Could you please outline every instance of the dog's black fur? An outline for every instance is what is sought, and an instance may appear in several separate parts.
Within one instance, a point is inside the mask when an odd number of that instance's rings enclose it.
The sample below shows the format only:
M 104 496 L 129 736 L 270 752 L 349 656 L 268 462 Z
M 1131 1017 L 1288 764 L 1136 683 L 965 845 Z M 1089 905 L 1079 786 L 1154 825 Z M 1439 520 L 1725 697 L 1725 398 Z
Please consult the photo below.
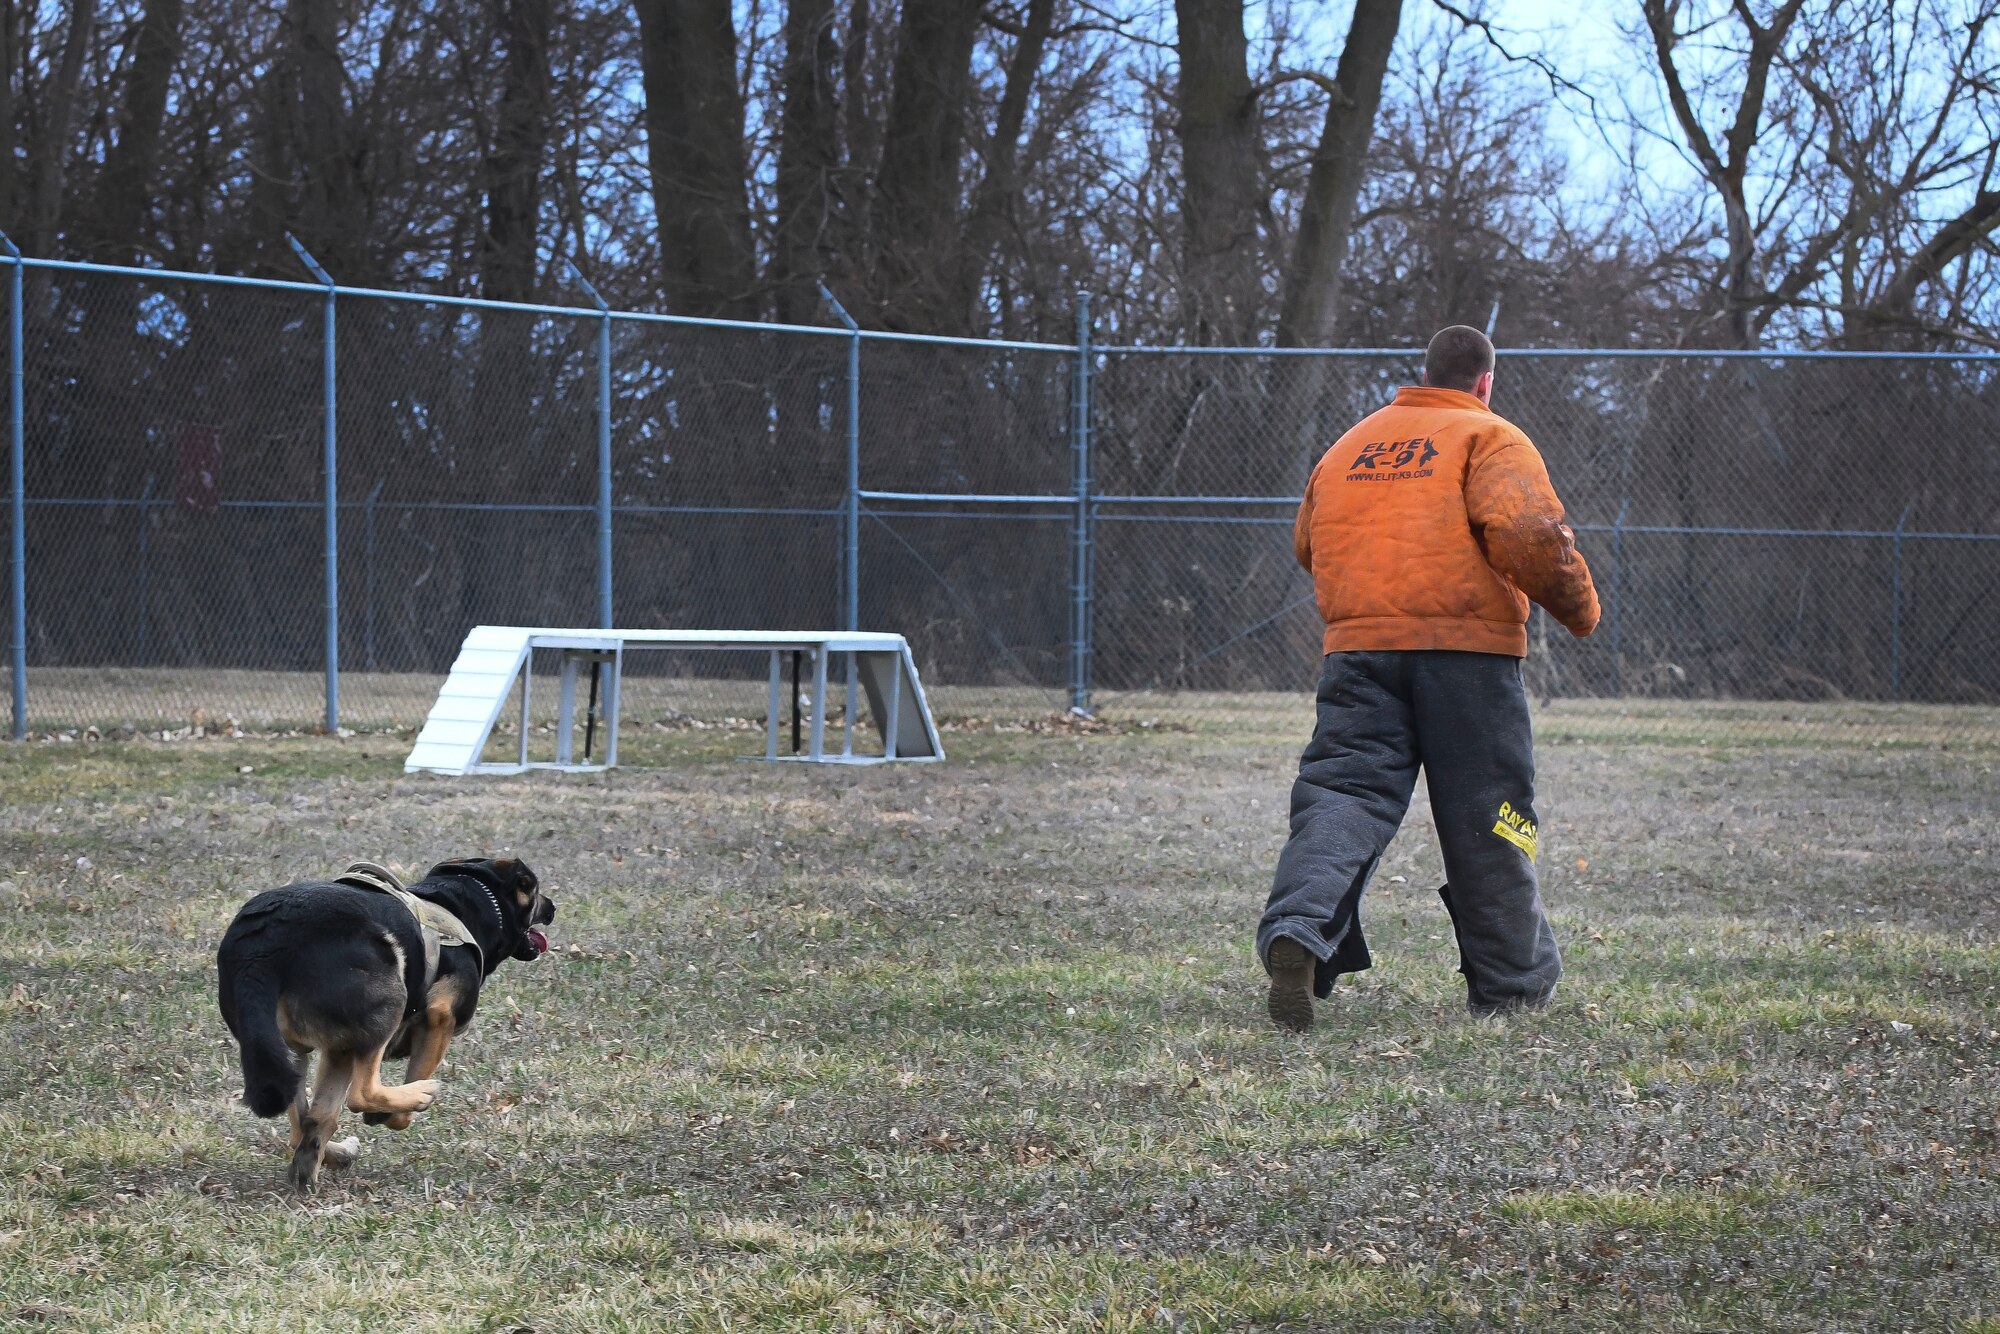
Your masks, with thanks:
M 407 890 L 454 913 L 479 946 L 441 948 L 436 976 L 424 988 L 425 954 L 421 928 L 402 902 L 386 893 L 325 881 L 298 882 L 258 894 L 241 908 L 218 948 L 219 1002 L 224 1020 L 240 1045 L 245 1102 L 259 1118 L 294 1113 L 292 1184 L 303 1190 L 315 1182 L 322 1157 L 343 1166 L 352 1153 L 330 1144 L 342 1104 L 399 1130 L 434 1099 L 438 1084 L 430 1079 L 452 1035 L 472 1020 L 483 980 L 507 957 L 533 961 L 548 947 L 539 927 L 552 923 L 556 911 L 530 868 L 515 859 L 442 862 Z M 405 1085 L 384 1088 L 379 1078 L 383 1058 L 409 1058 Z M 316 1050 L 321 1054 L 317 1084 L 308 1096 L 302 1060 Z

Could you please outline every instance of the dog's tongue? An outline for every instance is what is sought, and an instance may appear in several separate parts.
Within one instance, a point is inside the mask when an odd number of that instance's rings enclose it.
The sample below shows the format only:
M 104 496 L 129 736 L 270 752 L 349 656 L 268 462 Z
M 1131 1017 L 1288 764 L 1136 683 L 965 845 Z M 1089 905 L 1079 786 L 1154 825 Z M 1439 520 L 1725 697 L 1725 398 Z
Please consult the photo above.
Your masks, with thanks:
M 538 955 L 545 954 L 549 948 L 549 943 L 545 934 L 538 929 L 530 927 L 527 933 L 528 939 L 535 949 Z

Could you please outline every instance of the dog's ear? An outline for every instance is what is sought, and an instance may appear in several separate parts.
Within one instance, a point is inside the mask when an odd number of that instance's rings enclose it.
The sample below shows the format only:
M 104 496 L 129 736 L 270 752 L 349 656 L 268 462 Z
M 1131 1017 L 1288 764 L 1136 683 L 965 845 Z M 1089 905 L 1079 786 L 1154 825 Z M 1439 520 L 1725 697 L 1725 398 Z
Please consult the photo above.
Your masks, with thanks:
M 525 863 L 516 858 L 502 858 L 493 862 L 494 872 L 518 894 L 525 899 L 531 899 L 538 887 L 538 877 Z

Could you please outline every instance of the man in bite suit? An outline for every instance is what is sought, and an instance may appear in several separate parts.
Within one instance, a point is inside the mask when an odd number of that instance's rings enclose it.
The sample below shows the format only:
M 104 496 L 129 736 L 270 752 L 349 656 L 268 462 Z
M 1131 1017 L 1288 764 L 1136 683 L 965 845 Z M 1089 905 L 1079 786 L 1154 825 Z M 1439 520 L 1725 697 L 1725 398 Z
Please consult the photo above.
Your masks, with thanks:
M 1421 386 L 1409 387 L 1336 441 L 1312 472 L 1295 524 L 1295 555 L 1311 575 L 1326 628 L 1315 734 L 1303 753 L 1291 800 L 1290 834 L 1255 941 L 1270 980 L 1269 1013 L 1279 1027 L 1302 1032 L 1339 974 L 1371 966 L 1359 918 L 1361 893 L 1408 809 L 1419 765 L 1425 771 L 1448 881 L 1440 890 L 1457 936 L 1470 1009 L 1478 1015 L 1547 1003 L 1561 972 L 1560 954 L 1539 898 L 1531 725 L 1521 671 L 1531 599 L 1578 637 L 1590 634 L 1600 618 L 1596 592 L 1538 451 L 1522 431 L 1490 409 L 1496 354 L 1485 334 L 1453 325 L 1430 340 Z

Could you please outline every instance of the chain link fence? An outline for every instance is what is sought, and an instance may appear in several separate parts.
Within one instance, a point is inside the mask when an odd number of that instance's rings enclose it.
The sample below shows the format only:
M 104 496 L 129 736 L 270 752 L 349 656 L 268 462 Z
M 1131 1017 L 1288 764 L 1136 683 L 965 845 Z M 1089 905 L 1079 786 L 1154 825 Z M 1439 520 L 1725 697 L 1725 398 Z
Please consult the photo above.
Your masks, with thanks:
M 1728 737 L 1822 735 L 1932 743 L 1993 736 L 2000 683 L 2000 453 L 1991 448 L 2000 414 L 1993 358 L 1623 353 L 1533 349 L 1502 353 L 1494 405 L 1538 442 L 1596 577 L 1606 614 L 1597 634 L 1579 642 L 1535 612 L 1527 679 L 1549 715 L 1586 732 L 1629 724 L 1648 734 Z M 1292 501 L 1325 444 L 1421 374 L 1415 353 L 1217 355 L 1183 349 L 1106 351 L 1095 389 L 1100 545 L 1097 588 L 1099 698 L 1284 689 L 1321 638 L 1309 582 L 1289 560 Z
M 9 264 L 21 487 L 12 507 L 22 551 L 5 679 L 25 732 L 416 726 L 471 625 L 616 625 L 761 629 L 886 628 L 906 634 L 947 724 L 1034 725 L 1082 705 L 1109 721 L 1192 727 L 1306 726 L 1322 627 L 1288 542 L 1296 495 L 1326 444 L 1418 376 L 1418 353 L 1091 347 L 1082 315 L 1077 346 L 1014 344 L 518 306 L 27 260 Z M 1604 625 L 1578 642 L 1536 613 L 1527 670 L 1547 735 L 2000 746 L 2000 363 L 1995 357 L 1504 351 L 1494 403 L 1540 445 L 1601 588 Z M 758 721 L 764 709 L 762 661 L 640 655 L 626 697 L 628 725 Z

